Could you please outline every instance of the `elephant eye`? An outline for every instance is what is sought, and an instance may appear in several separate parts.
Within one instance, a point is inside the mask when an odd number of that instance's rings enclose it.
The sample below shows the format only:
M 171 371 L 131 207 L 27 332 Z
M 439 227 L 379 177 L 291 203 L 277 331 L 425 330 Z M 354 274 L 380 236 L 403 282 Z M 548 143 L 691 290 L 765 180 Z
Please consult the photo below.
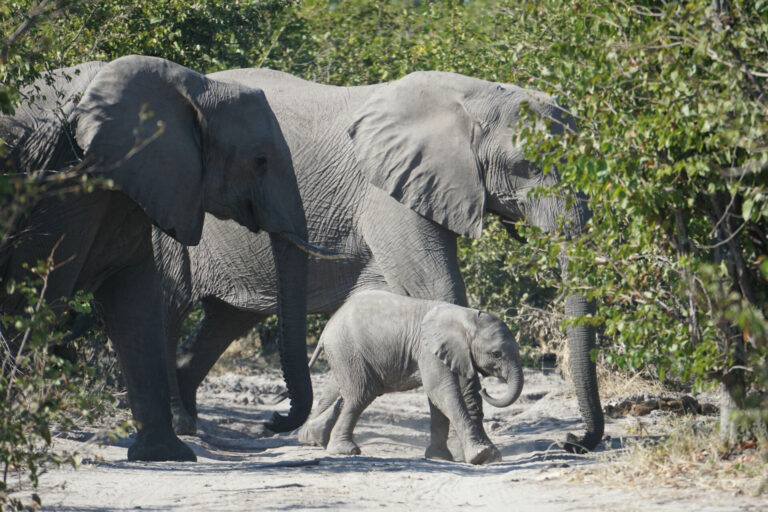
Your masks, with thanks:
M 491 353 L 492 357 L 496 359 L 500 359 L 502 356 L 503 355 L 501 351 L 496 350 Z
M 266 166 L 267 162 L 267 157 L 262 155 L 260 155 L 255 158 L 254 163 L 256 168 L 261 169 Z

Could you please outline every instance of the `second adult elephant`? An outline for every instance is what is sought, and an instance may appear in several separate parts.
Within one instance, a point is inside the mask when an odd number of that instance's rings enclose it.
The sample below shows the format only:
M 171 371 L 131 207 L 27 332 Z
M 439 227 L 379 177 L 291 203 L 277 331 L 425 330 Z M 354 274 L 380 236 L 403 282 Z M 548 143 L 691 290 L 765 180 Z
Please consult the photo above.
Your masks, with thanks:
M 546 174 L 524 158 L 519 137 L 524 107 L 532 111 L 556 134 L 574 126 L 571 117 L 550 97 L 540 92 L 445 72 L 417 72 L 390 83 L 357 87 L 335 87 L 308 82 L 284 73 L 267 70 L 238 70 L 212 74 L 215 79 L 245 84 L 259 83 L 273 108 L 291 152 L 307 218 L 310 241 L 347 255 L 344 259 L 329 261 L 310 260 L 308 286 L 309 312 L 334 312 L 352 292 L 367 289 L 383 289 L 409 296 L 468 305 L 458 262 L 456 240 L 459 235 L 480 237 L 484 212 L 492 212 L 506 221 L 524 220 L 547 231 L 563 229 L 570 237 L 580 234 L 590 214 L 582 200 L 570 206 L 561 197 L 529 195 L 535 187 L 554 185 L 561 181 L 555 169 Z M 179 349 L 178 378 L 169 384 L 180 399 L 173 405 L 176 425 L 182 431 L 194 430 L 195 398 L 196 389 L 215 361 L 232 340 L 276 311 L 276 289 L 268 284 L 275 273 L 265 236 L 251 235 L 235 224 L 207 219 L 200 245 L 184 252 L 184 258 L 163 257 L 164 273 L 175 276 L 185 272 L 192 278 L 188 287 L 167 287 L 174 299 L 167 301 L 169 324 L 178 326 L 194 301 L 202 300 L 205 316 L 196 334 Z M 603 424 L 594 365 L 589 356 L 596 336 L 592 327 L 580 326 L 569 329 L 574 380 L 587 431 L 579 440 L 569 435 L 568 450 L 592 450 L 602 438 Z M 462 382 L 467 404 L 476 421 L 482 418 L 477 381 Z M 591 314 L 593 306 L 581 296 L 566 299 L 568 316 Z M 174 254 L 174 242 L 158 233 L 155 240 L 161 254 Z
M 45 298 L 56 307 L 79 289 L 92 293 L 118 355 L 132 411 L 139 425 L 138 437 L 127 453 L 130 460 L 194 460 L 194 453 L 173 433 L 167 382 L 167 362 L 159 276 L 154 262 L 151 233 L 153 223 L 178 244 L 198 244 L 206 212 L 241 223 L 245 232 L 264 230 L 268 257 L 278 270 L 269 283 L 281 291 L 278 298 L 285 376 L 294 406 L 290 415 L 273 419 L 274 429 L 294 429 L 304 421 L 311 407 L 311 384 L 306 366 L 306 254 L 294 245 L 306 237 L 306 220 L 286 144 L 262 91 L 252 86 L 214 80 L 163 59 L 129 55 L 107 64 L 89 63 L 52 72 L 21 92 L 27 99 L 12 116 L 0 116 L 0 137 L 6 145 L 0 164 L 4 171 L 29 174 L 40 172 L 53 177 L 53 193 L 39 200 L 26 217 L 19 218 L 14 240 L 0 248 L 0 311 L 14 313 L 25 307 L 22 296 L 6 293 L 6 284 L 27 277 L 26 266 L 53 256 L 58 265 L 48 278 Z M 85 173 L 111 180 L 118 189 L 97 186 L 92 192 L 67 193 L 71 179 L 78 183 Z

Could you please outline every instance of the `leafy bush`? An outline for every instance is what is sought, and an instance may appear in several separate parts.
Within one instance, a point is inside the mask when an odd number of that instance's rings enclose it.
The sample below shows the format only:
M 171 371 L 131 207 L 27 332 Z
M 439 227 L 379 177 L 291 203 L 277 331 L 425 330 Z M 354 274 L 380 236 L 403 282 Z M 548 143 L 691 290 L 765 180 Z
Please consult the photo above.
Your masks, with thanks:
M 619 365 L 633 367 L 654 363 L 662 380 L 668 372 L 701 384 L 713 378 L 727 382 L 738 377 L 765 389 L 764 368 L 768 327 L 764 314 L 767 300 L 768 206 L 765 183 L 767 118 L 765 113 L 766 41 L 768 14 L 763 3 L 730 2 L 731 11 L 713 12 L 709 2 L 616 4 L 609 2 L 580 2 L 570 5 L 555 2 L 511 4 L 507 13 L 515 18 L 515 34 L 537 41 L 538 51 L 532 51 L 523 43 L 511 49 L 525 77 L 538 68 L 542 77 L 536 82 L 562 97 L 580 121 L 582 132 L 557 139 L 535 137 L 533 156 L 545 169 L 557 164 L 567 183 L 589 193 L 594 216 L 590 235 L 571 245 L 572 264 L 567 286 L 588 288 L 590 295 L 601 298 L 601 317 L 617 349 L 612 359 Z M 547 12 L 547 24 L 540 23 L 541 12 Z
M 103 385 L 97 392 L 94 384 L 100 377 L 96 375 L 94 368 L 56 355 L 52 347 L 63 343 L 64 336 L 59 328 L 59 317 L 43 299 L 48 277 L 56 267 L 53 253 L 48 260 L 40 263 L 30 271 L 38 278 L 21 283 L 6 283 L 8 293 L 15 293 L 28 304 L 20 314 L 3 314 L 0 318 L 0 351 L 3 355 L 0 373 L 0 409 L 4 411 L 0 418 L 0 467 L 2 471 L 0 482 L 0 509 L 21 510 L 25 505 L 19 500 L 10 498 L 10 478 L 16 473 L 21 484 L 27 478 L 36 488 L 40 469 L 46 463 L 60 464 L 64 462 L 77 466 L 80 460 L 79 454 L 59 454 L 51 451 L 51 425 L 61 432 L 81 420 L 91 421 L 114 399 Z M 76 313 L 90 312 L 90 297 L 79 294 L 69 301 L 67 308 Z M 39 497 L 35 497 L 35 502 L 40 503 Z
M 293 55 L 301 43 L 301 21 L 289 14 L 289 10 L 296 2 L 288 0 L 246 1 L 203 0 L 199 1 L 173 0 L 162 2 L 146 0 L 127 2 L 116 0 L 107 0 L 98 2 L 79 2 L 70 8 L 59 29 L 69 42 L 53 58 L 69 65 L 81 62 L 83 58 L 108 61 L 127 54 L 138 54 L 162 57 L 204 73 L 233 68 L 259 66 L 267 62 L 278 63 L 290 60 L 284 55 L 289 49 Z

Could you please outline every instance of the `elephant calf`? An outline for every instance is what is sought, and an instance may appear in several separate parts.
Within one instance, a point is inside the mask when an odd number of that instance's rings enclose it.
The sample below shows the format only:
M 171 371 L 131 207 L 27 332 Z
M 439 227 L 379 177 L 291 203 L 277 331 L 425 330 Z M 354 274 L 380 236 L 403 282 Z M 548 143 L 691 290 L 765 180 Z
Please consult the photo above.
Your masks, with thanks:
M 453 427 L 462 446 L 465 461 L 474 464 L 498 461 L 501 457 L 479 423 L 471 421 L 459 384 L 459 375 L 470 379 L 476 374 L 497 376 L 509 384 L 503 397 L 494 398 L 481 391 L 483 398 L 495 407 L 507 407 L 519 397 L 524 383 L 518 345 L 509 329 L 497 318 L 487 313 L 447 303 L 407 297 L 382 291 L 365 291 L 352 296 L 331 318 L 320 338 L 313 360 L 323 348 L 333 376 L 310 419 L 299 431 L 299 442 L 325 446 L 333 454 L 359 454 L 360 450 L 353 440 L 353 429 L 364 409 L 378 396 L 384 393 L 414 389 L 423 383 L 429 399 L 431 419 L 431 441 L 425 457 L 453 460 L 451 453 L 445 449 L 449 426 Z

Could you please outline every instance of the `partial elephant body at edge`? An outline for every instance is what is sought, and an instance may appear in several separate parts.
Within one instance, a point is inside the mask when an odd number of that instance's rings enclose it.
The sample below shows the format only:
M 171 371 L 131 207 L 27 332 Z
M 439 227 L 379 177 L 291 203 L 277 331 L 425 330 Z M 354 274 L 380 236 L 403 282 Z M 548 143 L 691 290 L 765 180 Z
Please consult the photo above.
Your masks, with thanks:
M 39 171 L 96 175 L 113 181 L 117 190 L 97 188 L 92 193 L 51 195 L 40 200 L 18 228 L 21 234 L 13 244 L 0 249 L 1 294 L 9 280 L 21 280 L 28 274 L 24 266 L 49 257 L 54 247 L 56 262 L 69 261 L 50 273 L 45 299 L 54 304 L 80 290 L 93 293 L 95 306 L 118 353 L 134 417 L 140 426 L 136 441 L 128 450 L 129 460 L 195 460 L 195 454 L 177 438 L 172 429 L 160 274 L 154 261 L 152 225 L 159 226 L 179 246 L 199 243 L 205 211 L 244 224 L 244 231 L 264 229 L 271 240 L 266 255 L 273 270 L 271 286 L 282 291 L 277 302 L 285 375 L 293 403 L 290 415 L 273 417 L 272 428 L 292 430 L 305 421 L 312 404 L 311 382 L 306 364 L 306 254 L 289 241 L 307 240 L 306 221 L 288 148 L 261 89 L 212 79 L 164 59 L 129 55 L 106 64 L 90 63 L 51 72 L 21 92 L 26 99 L 12 116 L 0 116 L 0 134 L 7 147 L 0 168 L 29 174 Z M 19 295 L 0 295 L 0 307 L 5 312 L 17 312 L 24 305 Z

